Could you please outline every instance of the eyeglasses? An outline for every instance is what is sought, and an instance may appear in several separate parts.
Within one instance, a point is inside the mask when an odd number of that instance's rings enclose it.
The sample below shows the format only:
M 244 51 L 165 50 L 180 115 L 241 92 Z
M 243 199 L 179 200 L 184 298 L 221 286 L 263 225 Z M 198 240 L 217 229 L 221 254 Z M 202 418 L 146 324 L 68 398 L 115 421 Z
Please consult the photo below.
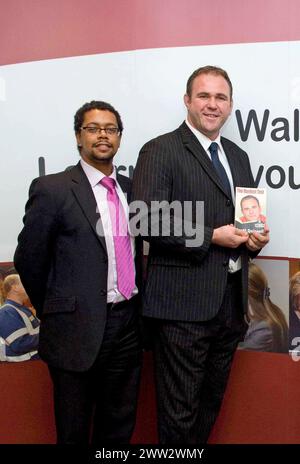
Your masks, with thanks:
M 120 133 L 120 129 L 117 127 L 104 127 L 88 126 L 84 126 L 86 127 L 81 127 L 81 130 L 85 130 L 87 133 L 92 134 L 101 134 L 101 131 L 104 131 L 106 135 L 116 135 Z

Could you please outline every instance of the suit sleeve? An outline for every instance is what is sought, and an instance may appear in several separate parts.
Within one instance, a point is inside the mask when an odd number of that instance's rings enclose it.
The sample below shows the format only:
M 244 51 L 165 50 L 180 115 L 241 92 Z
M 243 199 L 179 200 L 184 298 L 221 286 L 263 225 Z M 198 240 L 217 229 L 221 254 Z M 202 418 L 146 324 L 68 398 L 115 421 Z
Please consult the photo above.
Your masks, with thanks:
M 29 194 L 29 198 L 25 209 L 24 226 L 18 238 L 18 244 L 14 258 L 15 267 L 19 274 L 23 284 L 38 315 L 41 315 L 46 289 L 52 254 L 56 224 L 56 209 L 54 198 L 54 192 L 50 193 L 41 178 L 33 181 L 30 187 Z
M 139 213 L 140 222 L 139 225 L 142 237 L 152 245 L 162 248 L 166 251 L 181 253 L 188 255 L 198 261 L 203 259 L 206 255 L 210 246 L 213 229 L 192 221 L 188 230 L 202 230 L 200 242 L 196 247 L 195 235 L 191 235 L 186 232 L 186 216 L 177 217 L 170 205 L 172 204 L 172 190 L 173 182 L 176 181 L 176 173 L 173 173 L 170 165 L 168 149 L 156 140 L 152 140 L 143 147 L 140 153 L 135 169 L 133 178 L 132 197 L 133 202 L 138 201 L 142 201 L 147 207 L 143 213 Z M 160 204 L 160 214 L 158 214 L 155 204 Z
M 273 342 L 272 331 L 268 325 L 264 321 L 257 324 L 257 327 L 250 331 L 246 333 L 245 339 L 241 344 L 240 342 L 239 348 L 244 350 L 263 351 L 272 351 Z

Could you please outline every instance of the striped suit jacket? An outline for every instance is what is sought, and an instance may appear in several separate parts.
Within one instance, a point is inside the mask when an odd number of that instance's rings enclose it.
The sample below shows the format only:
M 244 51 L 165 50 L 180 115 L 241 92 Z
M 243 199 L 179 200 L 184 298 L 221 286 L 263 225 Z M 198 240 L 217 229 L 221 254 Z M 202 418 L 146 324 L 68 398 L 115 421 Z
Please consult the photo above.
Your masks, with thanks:
M 148 263 L 147 278 L 144 290 L 143 312 L 145 316 L 164 319 L 188 321 L 203 321 L 212 319 L 217 313 L 221 305 L 227 283 L 228 267 L 231 249 L 211 244 L 213 229 L 233 222 L 234 214 L 234 205 L 224 190 L 211 162 L 204 149 L 184 122 L 177 130 L 158 137 L 145 144 L 141 150 L 134 173 L 132 199 L 145 201 L 148 206 L 154 201 L 179 202 L 183 205 L 188 200 L 192 205 L 192 219 L 196 222 L 196 201 L 204 201 L 204 236 L 202 245 L 192 247 L 185 245 L 187 237 L 184 232 L 180 235 L 171 232 L 167 237 L 160 232 L 156 237 L 144 237 L 150 244 Z M 254 182 L 247 154 L 229 139 L 221 138 L 221 142 L 229 162 L 235 186 L 254 187 Z M 247 309 L 248 249 L 243 244 L 240 248 L 242 263 L 242 284 L 241 289 L 243 300 L 243 312 Z M 150 223 L 150 219 L 145 217 L 140 220 Z

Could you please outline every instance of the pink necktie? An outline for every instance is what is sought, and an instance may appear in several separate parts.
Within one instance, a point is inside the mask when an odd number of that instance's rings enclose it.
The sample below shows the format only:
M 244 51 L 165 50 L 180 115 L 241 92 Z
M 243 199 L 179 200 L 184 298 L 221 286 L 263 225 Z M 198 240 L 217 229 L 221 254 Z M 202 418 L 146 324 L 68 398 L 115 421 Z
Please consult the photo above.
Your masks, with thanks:
M 135 286 L 135 279 L 134 264 L 131 247 L 130 238 L 128 232 L 128 227 L 127 222 L 123 208 L 116 191 L 115 180 L 110 177 L 103 177 L 100 182 L 107 190 L 107 197 L 112 226 L 116 261 L 117 275 L 117 285 L 120 292 L 126 299 L 129 299 Z

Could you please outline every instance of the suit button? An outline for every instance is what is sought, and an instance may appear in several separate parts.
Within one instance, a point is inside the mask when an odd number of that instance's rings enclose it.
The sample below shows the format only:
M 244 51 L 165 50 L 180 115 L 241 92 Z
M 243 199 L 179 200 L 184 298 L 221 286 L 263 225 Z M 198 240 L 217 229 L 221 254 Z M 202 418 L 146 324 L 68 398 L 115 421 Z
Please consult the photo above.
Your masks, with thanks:
M 229 206 L 227 207 L 231 206 L 231 201 L 232 200 L 228 199 L 226 201 L 226 206 Z
M 103 289 L 101 289 L 100 292 L 100 294 L 104 296 L 105 295 L 107 294 L 107 291 Z
M 226 259 L 223 263 L 223 266 L 226 267 L 228 266 L 228 262 Z

